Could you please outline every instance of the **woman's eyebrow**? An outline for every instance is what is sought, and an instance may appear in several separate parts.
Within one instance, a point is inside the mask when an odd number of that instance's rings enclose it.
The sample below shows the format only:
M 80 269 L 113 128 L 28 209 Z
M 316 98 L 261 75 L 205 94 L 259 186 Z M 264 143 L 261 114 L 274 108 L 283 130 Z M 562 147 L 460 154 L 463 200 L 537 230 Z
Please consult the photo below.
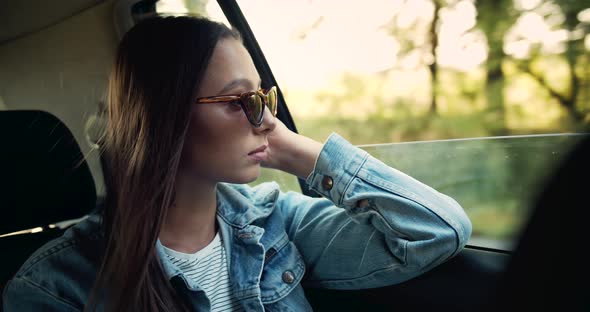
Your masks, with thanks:
M 250 80 L 243 78 L 241 79 L 236 79 L 227 84 L 223 87 L 223 89 L 218 92 L 218 95 L 223 95 L 227 93 L 229 91 L 236 88 L 236 87 L 241 86 L 245 87 L 247 91 L 248 90 L 253 89 L 254 86 Z

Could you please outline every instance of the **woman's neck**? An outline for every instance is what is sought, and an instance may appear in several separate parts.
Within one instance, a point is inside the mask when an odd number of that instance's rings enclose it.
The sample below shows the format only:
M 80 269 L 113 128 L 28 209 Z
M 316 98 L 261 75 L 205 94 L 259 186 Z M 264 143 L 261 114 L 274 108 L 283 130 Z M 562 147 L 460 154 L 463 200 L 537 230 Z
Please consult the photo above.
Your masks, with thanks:
M 187 176 L 178 174 L 175 186 L 175 203 L 169 209 L 166 219 L 163 224 L 159 236 L 161 243 L 167 247 L 180 252 L 189 253 L 193 253 L 207 246 L 213 239 L 217 231 L 216 220 L 216 208 L 217 204 L 216 191 L 216 183 L 210 183 Z

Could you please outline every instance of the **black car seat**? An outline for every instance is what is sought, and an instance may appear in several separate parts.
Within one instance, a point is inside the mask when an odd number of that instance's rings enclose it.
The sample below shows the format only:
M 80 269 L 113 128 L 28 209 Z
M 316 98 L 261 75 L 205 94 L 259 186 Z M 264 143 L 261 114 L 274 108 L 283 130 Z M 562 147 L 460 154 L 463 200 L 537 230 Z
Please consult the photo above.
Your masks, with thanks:
M 487 305 L 487 311 L 590 311 L 590 299 L 588 295 L 590 280 L 590 258 L 587 254 L 588 238 L 590 231 L 590 135 L 586 135 L 570 152 L 538 194 L 530 218 L 521 235 L 515 251 L 499 284 L 497 294 Z
M 2 253 L 0 272 L 0 294 L 9 279 L 13 276 L 28 256 L 46 242 L 62 234 L 64 230 L 53 225 L 65 220 L 79 219 L 90 213 L 96 207 L 96 193 L 95 184 L 89 168 L 75 139 L 67 127 L 57 118 L 48 112 L 37 110 L 19 110 L 17 111 L 0 111 L 0 213 L 0 249 Z M 35 228 L 35 232 L 16 235 L 5 235 L 11 233 Z

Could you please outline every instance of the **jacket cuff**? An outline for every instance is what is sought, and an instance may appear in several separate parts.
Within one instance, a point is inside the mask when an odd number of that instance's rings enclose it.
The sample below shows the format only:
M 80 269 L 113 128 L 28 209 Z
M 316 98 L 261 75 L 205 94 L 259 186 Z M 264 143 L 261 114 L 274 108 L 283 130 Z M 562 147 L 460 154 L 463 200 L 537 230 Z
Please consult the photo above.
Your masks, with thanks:
M 339 207 L 343 207 L 342 204 L 344 197 L 349 186 L 362 166 L 366 161 L 369 155 L 367 152 L 351 144 L 336 133 L 332 133 L 326 141 L 317 159 L 313 170 L 306 180 L 307 183 L 311 189 L 329 199 Z

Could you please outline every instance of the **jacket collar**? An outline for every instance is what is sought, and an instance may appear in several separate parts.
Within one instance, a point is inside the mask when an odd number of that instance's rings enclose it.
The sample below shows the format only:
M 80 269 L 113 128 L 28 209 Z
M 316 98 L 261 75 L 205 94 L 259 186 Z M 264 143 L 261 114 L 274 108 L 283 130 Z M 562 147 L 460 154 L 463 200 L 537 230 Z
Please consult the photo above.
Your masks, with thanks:
M 222 221 L 231 226 L 241 229 L 258 219 L 263 218 L 271 214 L 276 204 L 280 192 L 278 184 L 273 182 L 261 184 L 253 188 L 243 185 L 219 183 L 217 187 L 217 200 L 218 204 L 217 211 L 218 222 Z M 166 276 L 170 279 L 179 275 L 189 289 L 197 290 L 199 287 L 189 287 L 190 283 L 186 279 L 179 268 L 167 259 L 163 246 L 158 238 L 156 245 L 156 251 L 159 257 L 163 269 Z M 221 223 L 219 227 L 225 227 Z M 230 250 L 225 252 L 232 252 Z
M 242 228 L 252 223 L 256 220 L 270 215 L 274 208 L 280 192 L 278 184 L 274 182 L 263 183 L 253 188 L 245 185 L 223 183 L 219 183 L 217 187 L 217 200 L 218 204 L 217 211 L 217 215 L 227 223 L 235 227 Z

